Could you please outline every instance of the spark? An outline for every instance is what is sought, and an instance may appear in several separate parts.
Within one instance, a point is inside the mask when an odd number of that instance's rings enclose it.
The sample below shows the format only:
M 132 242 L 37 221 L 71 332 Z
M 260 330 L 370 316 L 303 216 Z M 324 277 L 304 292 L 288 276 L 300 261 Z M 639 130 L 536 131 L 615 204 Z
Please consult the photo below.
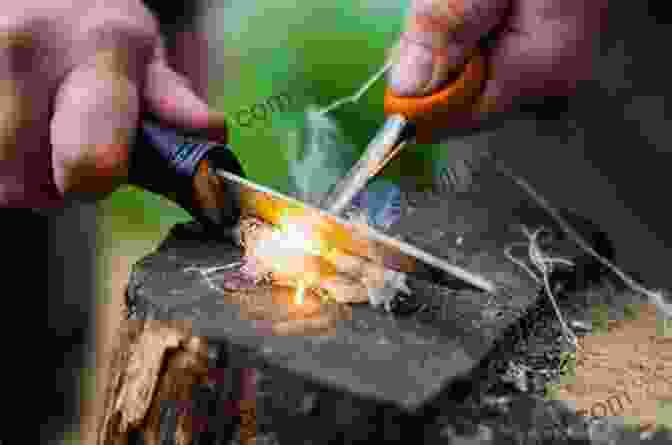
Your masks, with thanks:
M 299 215 L 291 215 L 289 209 L 285 209 L 278 222 L 266 239 L 262 239 L 258 245 L 257 254 L 271 260 L 271 266 L 278 272 L 296 270 L 297 265 L 302 263 L 303 259 L 307 256 L 323 257 L 328 250 L 324 241 L 317 230 L 317 226 L 308 219 Z M 297 286 L 294 297 L 294 304 L 301 306 L 304 302 L 305 293 L 307 288 L 317 285 L 321 279 L 319 272 L 311 271 L 304 271 L 296 280 Z
M 274 228 L 272 238 L 281 246 L 304 250 L 306 253 L 317 256 L 322 256 L 326 251 L 326 244 L 318 232 L 316 225 L 311 223 L 310 219 L 299 214 L 291 215 L 291 209 L 287 208 L 283 210 L 278 223 Z
M 308 255 L 321 256 L 324 251 L 323 244 L 313 231 L 310 225 L 288 220 L 289 219 L 283 217 L 280 224 L 272 229 L 269 234 L 258 242 L 255 249 L 258 256 L 268 260 L 275 271 L 280 272 L 289 269 L 293 269 L 292 265 L 292 261 L 299 261 Z
M 306 285 L 304 281 L 305 280 L 299 280 L 298 283 L 294 297 L 294 304 L 299 305 L 303 305 L 305 292 Z

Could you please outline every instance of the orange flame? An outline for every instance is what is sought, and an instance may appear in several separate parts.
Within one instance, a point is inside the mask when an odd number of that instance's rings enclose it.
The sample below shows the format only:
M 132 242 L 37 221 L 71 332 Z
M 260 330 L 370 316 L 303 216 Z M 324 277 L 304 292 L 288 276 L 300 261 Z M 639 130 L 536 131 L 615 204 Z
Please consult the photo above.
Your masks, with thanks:
M 319 233 L 317 226 L 304 216 L 285 209 L 280 216 L 278 223 L 267 239 L 261 240 L 259 253 L 265 257 L 271 260 L 271 265 L 278 273 L 289 272 L 301 267 L 309 257 L 324 257 L 329 249 Z M 312 270 L 307 270 L 297 280 L 297 286 L 293 300 L 294 304 L 302 305 L 307 288 L 320 282 L 319 272 Z

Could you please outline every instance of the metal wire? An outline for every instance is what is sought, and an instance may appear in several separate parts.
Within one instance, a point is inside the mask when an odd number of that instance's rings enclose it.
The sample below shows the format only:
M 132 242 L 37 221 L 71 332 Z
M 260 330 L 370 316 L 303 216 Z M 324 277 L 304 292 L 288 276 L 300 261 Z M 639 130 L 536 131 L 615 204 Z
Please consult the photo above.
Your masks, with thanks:
M 379 79 L 392 67 L 393 61 L 389 61 L 366 81 L 353 95 L 341 98 L 329 105 L 317 111 L 319 114 L 323 115 L 347 103 L 356 103 L 371 87 Z

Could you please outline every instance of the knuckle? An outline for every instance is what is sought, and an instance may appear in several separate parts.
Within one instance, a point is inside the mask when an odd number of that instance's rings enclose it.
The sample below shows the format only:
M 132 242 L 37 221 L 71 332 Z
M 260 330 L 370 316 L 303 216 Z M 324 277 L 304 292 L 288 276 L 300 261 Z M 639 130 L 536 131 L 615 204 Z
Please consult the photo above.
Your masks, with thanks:
M 499 22 L 506 11 L 509 3 L 505 0 L 484 1 L 476 0 L 416 0 L 413 9 L 413 14 L 409 17 L 408 28 L 421 34 L 436 35 L 435 39 L 464 44 L 479 37 L 483 33 Z
M 15 120 L 12 115 L 7 119 L 3 119 L 4 116 L 0 118 L 0 162 L 7 162 L 16 160 L 19 153 L 16 146 L 16 137 L 17 129 L 15 124 Z
M 40 52 L 41 46 L 35 23 L 26 21 L 25 22 L 15 23 L 10 25 L 6 24 L 0 24 L 0 69 L 5 72 L 15 73 L 22 72 L 30 68 L 38 57 Z
M 111 146 L 100 147 L 98 146 L 90 146 L 70 155 L 62 156 L 59 163 L 61 167 L 80 174 L 87 173 L 93 176 L 98 175 L 104 175 L 108 172 L 116 172 L 126 164 L 125 150 L 120 146 L 115 147 Z
M 139 59 L 147 63 L 156 51 L 159 43 L 158 30 L 153 20 L 140 18 L 124 18 L 118 17 L 111 19 L 103 19 L 89 23 L 83 32 L 83 39 L 94 53 L 109 50 L 126 54 L 131 59 Z
M 93 38 L 94 40 L 106 43 L 115 43 L 119 41 L 130 43 L 152 41 L 156 38 L 157 34 L 153 28 L 143 21 L 129 18 L 127 19 L 117 18 L 113 19 L 104 20 L 94 24 L 87 29 L 87 36 Z
M 28 30 L 21 27 L 14 27 L 0 26 L 0 50 L 5 51 L 25 48 L 30 47 L 35 43 L 31 32 Z
M 25 99 L 19 96 L 12 90 L 14 86 L 13 82 L 0 79 L 0 162 L 5 162 L 15 160 L 19 155 L 19 151 L 17 148 L 17 140 L 19 132 L 26 127 L 27 115 L 28 108 Z
M 60 160 L 59 166 L 65 173 L 66 180 L 63 189 L 66 194 L 89 195 L 94 199 L 107 195 L 117 189 L 123 182 L 127 172 L 127 151 L 120 146 L 115 147 L 109 146 L 96 146 L 72 156 Z

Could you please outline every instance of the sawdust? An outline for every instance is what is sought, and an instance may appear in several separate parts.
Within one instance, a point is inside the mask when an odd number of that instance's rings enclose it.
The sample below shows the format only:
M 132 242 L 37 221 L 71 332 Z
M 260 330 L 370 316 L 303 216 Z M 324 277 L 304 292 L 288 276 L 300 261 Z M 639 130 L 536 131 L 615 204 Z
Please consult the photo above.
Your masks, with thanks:
M 296 218 L 286 221 L 284 230 L 279 230 L 272 225 L 256 217 L 243 217 L 236 228 L 236 236 L 238 243 L 245 251 L 244 269 L 249 278 L 254 276 L 254 281 L 267 281 L 281 286 L 298 287 L 299 282 L 319 292 L 324 293 L 334 300 L 341 303 L 362 303 L 368 301 L 375 306 L 382 304 L 389 304 L 399 290 L 408 295 L 410 291 L 405 284 L 405 273 L 384 267 L 385 256 L 382 250 L 372 249 L 369 253 L 375 260 L 361 256 L 354 255 L 334 245 L 329 246 L 319 233 L 307 228 L 314 226 L 313 222 Z M 250 281 L 242 277 L 236 277 L 233 282 Z
M 588 335 L 580 339 L 583 350 L 577 350 L 576 375 L 561 385 L 557 394 L 557 398 L 573 403 L 580 414 L 594 418 L 609 416 L 623 416 L 627 423 L 644 431 L 656 429 L 665 424 L 672 427 L 669 414 L 664 415 L 665 401 L 672 402 L 672 320 L 665 321 L 658 315 L 656 306 L 652 304 L 641 304 L 637 318 L 630 320 L 609 320 L 608 333 Z

